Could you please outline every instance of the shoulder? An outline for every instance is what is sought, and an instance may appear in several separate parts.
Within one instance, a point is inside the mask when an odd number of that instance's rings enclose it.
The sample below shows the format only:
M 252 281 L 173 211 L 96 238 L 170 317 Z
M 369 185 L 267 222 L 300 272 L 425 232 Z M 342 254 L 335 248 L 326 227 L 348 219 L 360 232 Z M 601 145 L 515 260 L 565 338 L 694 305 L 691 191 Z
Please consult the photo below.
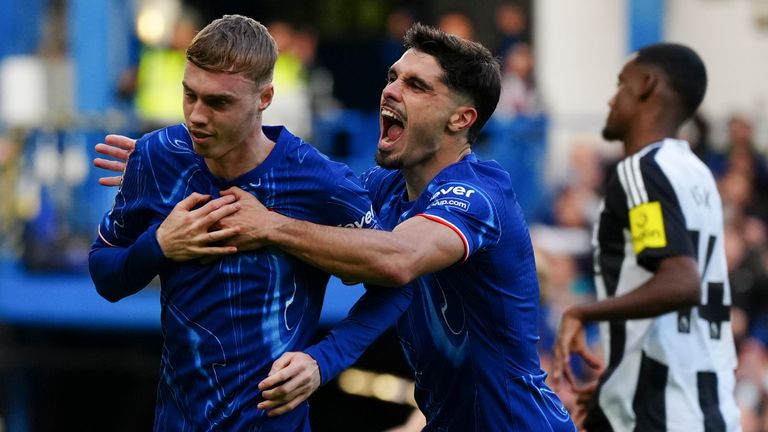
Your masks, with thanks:
M 463 195 L 469 198 L 473 196 L 480 197 L 490 201 L 503 201 L 508 198 L 512 198 L 514 194 L 509 174 L 495 161 L 480 161 L 473 158 L 450 166 L 438 175 L 430 186 L 431 199 L 450 194 Z
M 282 129 L 278 141 L 283 158 L 280 170 L 297 182 L 308 186 L 313 190 L 335 196 L 350 194 L 359 194 L 364 192 L 358 177 L 347 165 L 332 160 L 312 145 L 287 131 L 287 129 Z
M 650 184 L 662 182 L 667 183 L 664 172 L 661 168 L 657 160 L 662 143 L 660 142 L 648 146 L 636 153 L 628 156 L 617 163 L 615 171 L 614 186 L 620 186 L 626 196 L 632 201 L 632 206 L 637 205 L 648 200 L 647 195 L 647 189 Z M 609 183 L 609 192 L 611 188 Z
M 175 125 L 155 130 L 147 133 L 136 141 L 136 146 L 133 152 L 137 152 L 147 155 L 155 155 L 170 156 L 174 154 L 193 154 L 194 152 L 189 134 L 184 123 Z
M 382 168 L 377 166 L 369 169 L 363 172 L 360 177 L 361 182 L 363 186 L 368 192 L 371 200 L 377 208 L 381 207 L 384 203 L 399 199 L 404 194 L 405 188 L 405 180 L 401 173 L 397 170 L 391 170 Z
M 442 208 L 448 210 L 457 210 L 467 214 L 482 214 L 487 215 L 496 213 L 505 206 L 505 199 L 515 199 L 510 186 L 505 184 L 503 176 L 499 177 L 497 171 L 491 167 L 490 173 L 486 172 L 488 167 L 483 165 L 458 164 L 444 170 L 430 183 L 425 191 L 427 202 L 427 208 Z M 506 188 L 510 195 L 504 194 Z
M 390 184 L 394 184 L 404 180 L 399 171 L 386 169 L 378 166 L 375 166 L 364 171 L 360 176 L 361 182 L 367 187 L 371 186 L 374 187 L 378 187 Z

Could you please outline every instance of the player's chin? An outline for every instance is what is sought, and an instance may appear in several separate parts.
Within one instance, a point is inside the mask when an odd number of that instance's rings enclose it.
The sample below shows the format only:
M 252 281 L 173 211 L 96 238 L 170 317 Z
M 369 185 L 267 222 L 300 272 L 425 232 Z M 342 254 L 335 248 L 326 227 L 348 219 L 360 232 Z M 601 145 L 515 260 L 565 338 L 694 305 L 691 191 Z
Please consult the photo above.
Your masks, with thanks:
M 617 132 L 614 128 L 612 128 L 608 125 L 606 125 L 603 129 L 601 134 L 604 140 L 609 141 L 614 141 L 621 140 L 621 134 Z
M 377 165 L 383 168 L 388 169 L 401 169 L 401 161 L 399 157 L 396 156 L 391 152 L 378 149 L 375 155 L 375 158 Z

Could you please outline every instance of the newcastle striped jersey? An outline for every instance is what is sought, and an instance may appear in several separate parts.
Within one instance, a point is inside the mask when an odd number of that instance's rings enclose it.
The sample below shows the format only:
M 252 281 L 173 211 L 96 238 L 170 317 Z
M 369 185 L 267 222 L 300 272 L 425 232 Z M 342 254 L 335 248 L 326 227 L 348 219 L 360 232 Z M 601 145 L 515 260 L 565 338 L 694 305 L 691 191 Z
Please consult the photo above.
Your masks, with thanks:
M 710 171 L 691 151 L 687 142 L 673 139 L 666 139 L 648 146 L 621 161 L 607 187 L 600 218 L 594 233 L 596 283 L 600 299 L 624 294 L 635 289 L 651 278 L 660 260 L 668 257 L 684 255 L 693 257 L 697 262 L 701 280 L 701 303 L 695 307 L 672 312 L 650 319 L 605 322 L 600 324 L 607 366 L 585 424 L 589 430 L 642 431 L 739 431 L 739 415 L 734 396 L 736 358 L 729 314 L 731 299 L 723 242 L 723 217 L 720 197 Z

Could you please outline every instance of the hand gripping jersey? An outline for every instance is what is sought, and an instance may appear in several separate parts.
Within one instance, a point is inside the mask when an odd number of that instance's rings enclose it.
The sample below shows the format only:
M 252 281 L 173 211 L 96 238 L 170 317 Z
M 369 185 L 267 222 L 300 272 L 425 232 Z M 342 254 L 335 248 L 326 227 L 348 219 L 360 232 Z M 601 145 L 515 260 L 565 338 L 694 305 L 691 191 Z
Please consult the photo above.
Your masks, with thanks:
M 416 381 L 415 397 L 428 422 L 425 431 L 487 432 L 498 431 L 576 431 L 560 399 L 544 383 L 546 375 L 540 368 L 536 347 L 539 294 L 534 258 L 529 234 L 506 172 L 496 162 L 480 162 L 471 153 L 461 161 L 448 167 L 438 174 L 415 201 L 408 201 L 403 177 L 399 172 L 375 168 L 363 175 L 363 183 L 368 188 L 381 224 L 389 230 L 410 217 L 424 217 L 452 228 L 465 244 L 465 256 L 462 261 L 441 271 L 420 277 L 415 282 L 414 301 L 397 324 L 401 344 Z
M 634 290 L 649 279 L 661 259 L 681 255 L 692 256 L 698 263 L 702 294 L 701 305 L 648 319 L 601 323 L 601 332 L 607 367 L 585 424 L 589 430 L 612 431 L 740 431 L 738 410 L 734 398 L 734 373 L 736 359 L 729 314 L 731 299 L 723 242 L 723 218 L 720 197 L 710 170 L 691 152 L 687 142 L 666 138 L 622 160 L 608 183 L 600 218 L 595 230 L 595 271 L 599 299 L 615 296 Z
M 113 208 L 104 217 L 90 259 L 91 274 L 101 293 L 114 301 L 141 289 L 158 273 L 161 280 L 161 323 L 164 340 L 155 422 L 155 431 L 286 431 L 309 430 L 307 403 L 287 414 L 272 419 L 255 407 L 261 400 L 258 383 L 266 377 L 273 361 L 286 351 L 302 351 L 314 337 L 329 275 L 303 263 L 274 247 L 227 256 L 205 266 L 196 260 L 180 263 L 165 259 L 155 238 L 155 230 L 178 202 L 193 192 L 219 196 L 219 191 L 235 185 L 256 196 L 265 206 L 288 216 L 326 225 L 378 227 L 366 192 L 348 167 L 331 161 L 282 127 L 264 127 L 265 134 L 277 144 L 264 162 L 251 171 L 229 182 L 212 176 L 203 159 L 194 153 L 184 124 L 152 132 L 139 140 L 130 158 Z M 366 324 L 364 336 L 371 340 L 387 328 L 407 305 L 410 298 L 391 302 L 394 308 L 381 313 L 382 303 L 365 294 L 354 309 L 360 316 L 352 322 Z M 374 294 L 392 299 L 397 290 Z M 378 312 L 368 313 L 373 305 Z

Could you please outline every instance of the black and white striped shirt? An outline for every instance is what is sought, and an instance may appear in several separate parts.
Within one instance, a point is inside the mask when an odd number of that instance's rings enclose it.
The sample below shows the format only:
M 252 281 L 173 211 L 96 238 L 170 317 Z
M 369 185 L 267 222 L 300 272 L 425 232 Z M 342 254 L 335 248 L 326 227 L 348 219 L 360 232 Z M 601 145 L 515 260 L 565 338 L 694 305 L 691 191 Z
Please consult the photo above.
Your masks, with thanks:
M 731 300 L 723 241 L 723 217 L 721 201 L 711 172 L 691 151 L 687 142 L 672 138 L 648 146 L 621 161 L 608 184 L 599 221 L 594 231 L 596 285 L 600 299 L 624 294 L 635 289 L 651 278 L 660 261 L 668 257 L 686 255 L 696 259 L 701 278 L 702 298 L 699 306 L 669 313 L 650 319 L 601 322 L 601 336 L 608 366 L 586 422 L 587 430 L 644 431 L 740 431 L 738 410 L 734 397 L 736 357 L 729 315 Z

